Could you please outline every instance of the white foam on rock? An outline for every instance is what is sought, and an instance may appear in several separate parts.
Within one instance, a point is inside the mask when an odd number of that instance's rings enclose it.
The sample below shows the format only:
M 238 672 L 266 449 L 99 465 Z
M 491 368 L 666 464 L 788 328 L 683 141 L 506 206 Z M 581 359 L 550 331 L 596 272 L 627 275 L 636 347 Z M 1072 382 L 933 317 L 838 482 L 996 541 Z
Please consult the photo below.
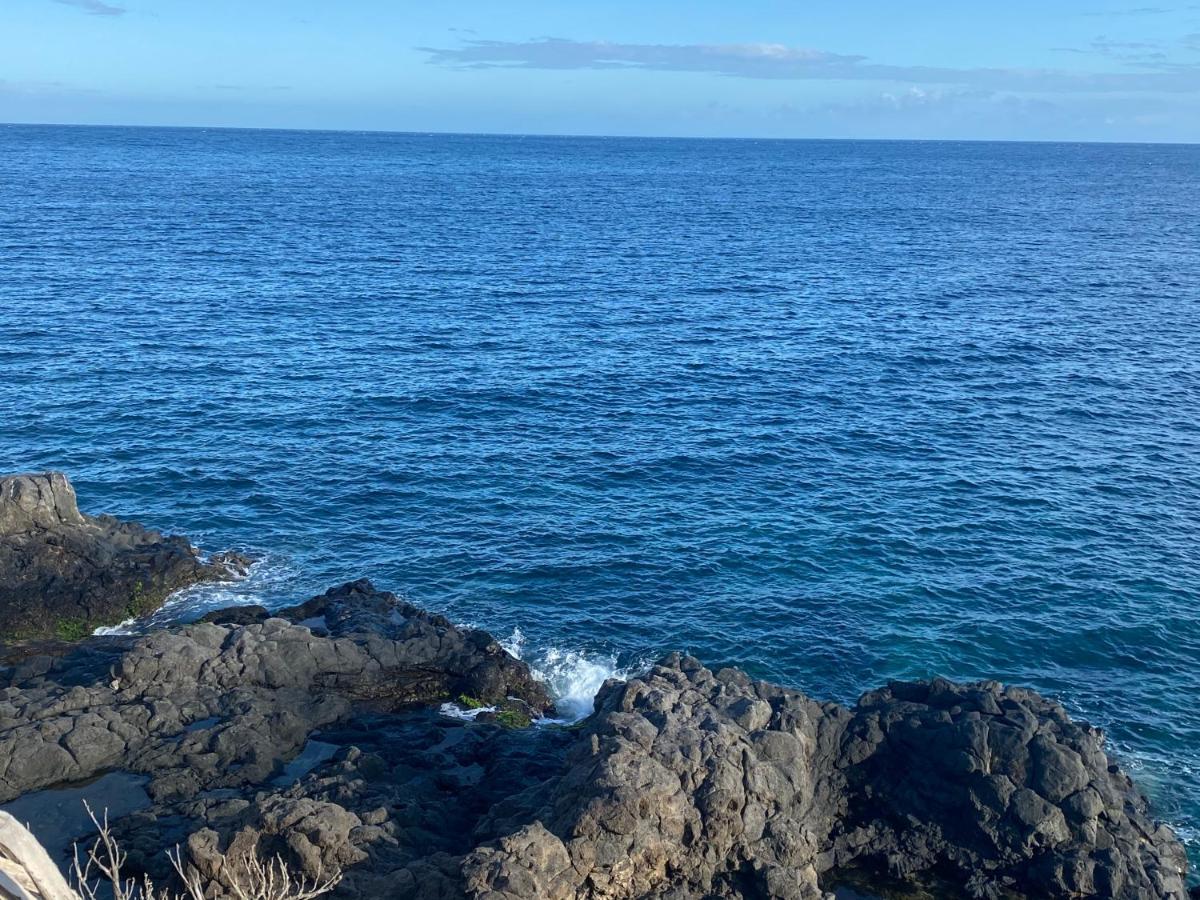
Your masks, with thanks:
M 619 667 L 615 656 L 594 656 L 578 651 L 566 651 L 552 647 L 530 664 L 534 677 L 546 684 L 560 717 L 568 722 L 578 721 L 593 713 L 595 696 L 606 681 L 613 678 L 624 681 L 631 673 Z
M 159 627 L 193 621 L 208 612 L 235 606 L 262 604 L 270 608 L 274 600 L 289 597 L 296 593 L 294 586 L 298 578 L 297 570 L 287 558 L 271 554 L 261 554 L 250 563 L 247 573 L 227 581 L 205 582 L 188 586 L 170 594 L 160 608 L 141 618 L 130 618 L 116 625 L 98 627 L 92 635 L 101 636 L 142 634 Z
M 465 708 L 453 702 L 448 702 L 442 704 L 439 708 L 439 713 L 447 717 L 467 721 L 472 721 L 480 714 L 486 712 L 496 712 L 496 707 L 492 706 L 473 708 Z
M 526 640 L 519 627 L 516 627 L 508 638 L 498 640 L 498 642 L 504 650 L 517 659 L 523 659 Z
M 131 618 L 117 625 L 97 628 L 93 635 L 117 635 L 142 634 L 159 627 L 193 621 L 209 612 L 235 606 L 264 605 L 270 608 L 281 599 L 287 599 L 304 592 L 295 588 L 299 576 L 296 567 L 286 558 L 271 554 L 261 554 L 251 562 L 246 574 L 227 581 L 205 582 L 185 587 L 169 595 L 159 609 L 141 618 Z
M 565 650 L 555 646 L 531 650 L 521 629 L 516 627 L 507 638 L 499 640 L 500 645 L 511 655 L 528 663 L 534 677 L 545 684 L 559 714 L 556 718 L 539 720 L 548 724 L 570 724 L 585 718 L 593 712 L 595 695 L 608 679 L 627 680 L 636 669 L 620 666 L 616 656 L 577 650 Z M 247 576 L 230 582 L 205 583 L 187 588 L 172 595 L 160 610 L 143 620 L 130 619 L 118 625 L 98 628 L 95 635 L 119 635 L 140 633 L 155 625 L 180 620 L 189 621 L 208 611 L 233 606 L 261 603 L 296 579 L 296 573 L 289 561 L 264 554 L 252 563 Z M 464 709 L 453 702 L 441 705 L 440 712 L 452 718 L 473 720 L 482 712 L 493 712 L 496 708 Z M 311 628 L 325 626 L 322 616 L 300 623 Z
M 528 663 L 534 677 L 545 684 L 555 704 L 559 718 L 540 720 L 549 724 L 574 723 L 593 713 L 596 694 L 608 679 L 626 680 L 634 673 L 629 667 L 620 667 L 616 656 L 561 649 L 553 646 L 541 651 L 528 651 L 526 638 L 517 627 L 508 638 L 499 641 L 502 647 L 513 656 Z
M 113 626 L 102 626 L 98 627 L 92 632 L 93 636 L 105 636 L 126 635 L 134 633 L 134 627 L 137 621 L 136 618 L 131 617 Z

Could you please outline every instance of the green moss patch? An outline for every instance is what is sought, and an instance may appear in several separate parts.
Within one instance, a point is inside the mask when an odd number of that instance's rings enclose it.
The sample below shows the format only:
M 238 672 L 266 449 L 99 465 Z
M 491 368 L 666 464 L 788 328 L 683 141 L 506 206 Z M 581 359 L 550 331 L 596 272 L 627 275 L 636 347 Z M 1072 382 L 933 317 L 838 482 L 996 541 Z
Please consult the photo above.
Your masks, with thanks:
M 504 709 L 496 713 L 495 722 L 505 728 L 524 728 L 529 727 L 532 723 L 531 718 L 526 714 L 514 709 Z
M 61 640 L 69 642 L 77 642 L 89 636 L 92 630 L 83 619 L 60 619 L 55 622 L 54 631 L 56 637 Z

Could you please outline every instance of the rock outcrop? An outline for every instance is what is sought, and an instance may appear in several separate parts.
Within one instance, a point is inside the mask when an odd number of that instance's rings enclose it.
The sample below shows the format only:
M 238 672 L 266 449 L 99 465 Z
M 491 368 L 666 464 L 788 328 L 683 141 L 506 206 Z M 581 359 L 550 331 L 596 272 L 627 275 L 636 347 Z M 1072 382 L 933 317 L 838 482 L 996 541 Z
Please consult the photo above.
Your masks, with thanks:
M 345 875 L 334 896 L 410 900 L 822 900 L 842 876 L 917 886 L 935 878 L 949 898 L 1185 900 L 1183 850 L 1169 829 L 1154 823 L 1136 786 L 1105 756 L 1101 732 L 1071 721 L 1060 706 L 1033 693 L 989 682 L 896 684 L 866 695 L 850 709 L 674 654 L 628 683 L 608 682 L 597 698 L 596 713 L 578 727 L 511 728 L 444 717 L 431 707 L 457 697 L 537 715 L 552 707 L 528 668 L 483 632 L 460 629 L 360 580 L 273 615 L 263 610 L 223 611 L 204 622 L 131 638 L 90 639 L 63 657 L 30 657 L 0 673 L 0 799 L 117 769 L 144 774 L 148 805 L 115 825 L 132 865 L 161 881 L 171 874 L 163 850 L 180 844 L 193 866 L 217 883 L 223 866 L 247 851 L 279 855 L 308 878 L 337 869 Z
M 713 673 L 693 659 L 673 655 L 642 678 L 606 687 L 562 774 L 535 791 L 495 810 L 491 827 L 506 833 L 467 856 L 463 868 L 467 896 L 481 900 L 610 900 L 642 898 L 759 898 L 802 900 L 822 898 L 822 883 L 840 870 L 856 869 L 912 883 L 932 875 L 969 897 L 1184 899 L 1185 854 L 1170 829 L 1151 821 L 1144 798 L 1104 753 L 1100 731 L 1072 723 L 1060 706 L 1028 691 L 987 683 L 960 686 L 944 681 L 897 685 L 865 696 L 852 711 L 829 705 L 727 669 Z
M 154 632 L 142 638 L 99 638 L 62 657 L 32 656 L 0 676 L 0 802 L 48 785 L 85 779 L 114 768 L 149 774 L 151 797 L 193 798 L 203 790 L 253 785 L 267 779 L 302 748 L 313 731 L 365 710 L 386 712 L 466 694 L 487 703 L 519 702 L 537 715 L 551 706 L 543 687 L 486 633 L 459 629 L 440 616 L 431 616 L 362 581 L 335 588 L 292 615 L 320 609 L 323 616 L 320 634 L 280 617 L 241 627 L 204 623 Z
M 183 537 L 170 536 L 107 516 L 91 516 L 80 513 L 73 488 L 63 473 L 50 473 L 0 477 L 0 641 L 44 638 L 79 640 L 99 625 L 109 625 L 156 610 L 170 593 L 196 583 L 231 578 L 244 573 L 248 560 L 234 553 L 220 554 L 207 560 Z

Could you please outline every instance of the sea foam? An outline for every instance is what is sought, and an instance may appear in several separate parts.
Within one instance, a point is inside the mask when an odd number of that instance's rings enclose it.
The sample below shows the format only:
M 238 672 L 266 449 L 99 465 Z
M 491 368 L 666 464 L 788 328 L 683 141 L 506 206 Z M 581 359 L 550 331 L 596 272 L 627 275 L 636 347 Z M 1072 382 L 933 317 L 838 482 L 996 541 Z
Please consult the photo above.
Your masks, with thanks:
M 559 715 L 554 719 L 541 720 L 547 724 L 576 722 L 592 714 L 596 694 L 608 679 L 626 680 L 633 673 L 634 667 L 621 667 L 616 656 L 572 650 L 551 646 L 539 651 L 530 651 L 526 638 L 519 628 L 515 628 L 511 635 L 499 643 L 512 655 L 528 663 L 535 678 L 545 684 L 554 702 Z

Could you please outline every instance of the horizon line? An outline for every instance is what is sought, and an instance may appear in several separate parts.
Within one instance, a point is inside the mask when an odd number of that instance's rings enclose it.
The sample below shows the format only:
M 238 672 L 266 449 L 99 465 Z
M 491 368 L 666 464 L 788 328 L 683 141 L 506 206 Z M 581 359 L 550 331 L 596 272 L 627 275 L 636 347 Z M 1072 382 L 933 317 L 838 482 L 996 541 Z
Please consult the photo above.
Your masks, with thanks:
M 486 132 L 392 129 L 382 128 L 344 128 L 217 125 L 187 125 L 0 121 L 0 128 L 20 127 L 37 128 L 143 129 L 217 131 L 249 131 L 299 133 L 357 134 L 442 137 L 487 137 L 635 140 L 813 142 L 942 143 L 1016 144 L 1063 144 L 1127 146 L 1165 146 L 1200 147 L 1198 141 L 1177 141 L 1030 138 L 928 138 L 850 137 L 780 137 L 737 135 L 715 136 L 656 134 L 624 134 L 506 131 Z

